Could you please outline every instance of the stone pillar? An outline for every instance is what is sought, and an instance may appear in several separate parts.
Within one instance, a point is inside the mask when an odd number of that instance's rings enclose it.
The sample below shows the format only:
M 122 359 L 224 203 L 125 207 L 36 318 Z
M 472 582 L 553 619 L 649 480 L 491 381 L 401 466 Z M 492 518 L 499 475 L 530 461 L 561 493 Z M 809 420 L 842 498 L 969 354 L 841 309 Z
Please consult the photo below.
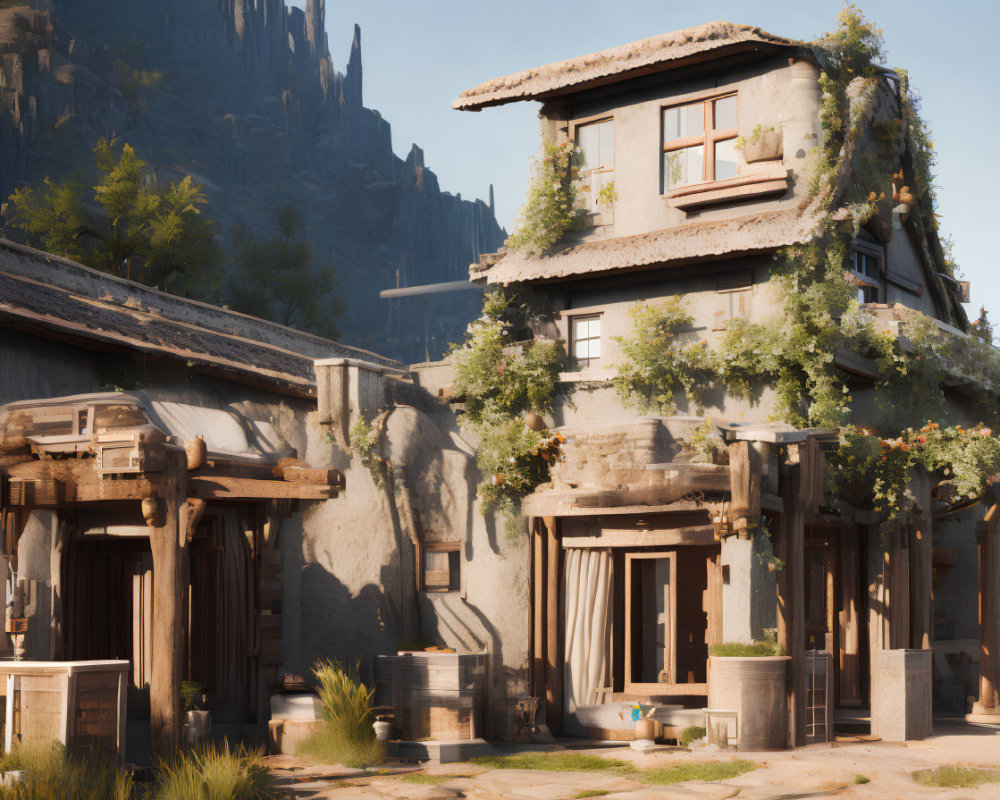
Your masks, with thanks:
M 181 743 L 183 722 L 180 692 L 184 657 L 183 624 L 186 610 L 188 549 L 187 545 L 186 458 L 184 451 L 168 450 L 162 481 L 157 482 L 160 493 L 158 518 L 154 518 L 150 533 L 153 567 L 153 597 L 154 607 L 152 638 L 155 643 L 153 655 L 150 694 L 150 749 L 154 760 L 170 758 Z
M 762 563 L 760 533 L 756 532 L 753 539 L 734 536 L 725 537 L 721 544 L 721 561 L 724 577 L 722 586 L 723 606 L 725 612 L 723 616 L 722 642 L 748 642 L 764 638 L 764 628 L 775 628 L 776 597 L 775 590 L 776 574 L 769 571 L 766 563 Z M 771 530 L 772 537 L 776 536 L 776 532 Z

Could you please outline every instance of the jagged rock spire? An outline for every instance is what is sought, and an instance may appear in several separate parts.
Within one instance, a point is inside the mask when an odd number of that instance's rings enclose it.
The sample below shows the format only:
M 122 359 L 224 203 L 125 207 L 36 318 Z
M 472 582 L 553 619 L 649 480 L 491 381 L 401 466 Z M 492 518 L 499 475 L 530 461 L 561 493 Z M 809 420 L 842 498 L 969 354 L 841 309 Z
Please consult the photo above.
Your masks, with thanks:
M 327 53 L 325 27 L 325 0 L 307 0 L 306 11 L 306 32 L 310 55 L 314 63 L 325 57 Z
M 347 105 L 359 107 L 363 105 L 362 80 L 361 33 L 360 25 L 355 24 L 352 44 L 344 82 L 344 97 Z

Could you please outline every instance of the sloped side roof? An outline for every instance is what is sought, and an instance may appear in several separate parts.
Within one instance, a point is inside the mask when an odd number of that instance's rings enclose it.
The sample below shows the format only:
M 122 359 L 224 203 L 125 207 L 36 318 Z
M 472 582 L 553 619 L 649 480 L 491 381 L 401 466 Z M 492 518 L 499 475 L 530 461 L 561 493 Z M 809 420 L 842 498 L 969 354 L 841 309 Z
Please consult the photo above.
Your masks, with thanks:
M 63 340 L 82 339 L 101 349 L 138 351 L 189 362 L 199 370 L 223 374 L 233 380 L 306 397 L 315 394 L 314 358 L 345 357 L 373 362 L 392 369 L 406 370 L 400 362 L 246 315 L 172 295 L 102 273 L 65 259 L 0 239 L 0 325 Z
M 635 270 L 698 259 L 767 252 L 812 238 L 819 219 L 820 202 L 810 198 L 792 208 L 715 221 L 698 222 L 649 233 L 584 242 L 566 247 L 550 255 L 530 256 L 516 252 L 509 253 L 491 266 L 471 265 L 469 274 L 473 280 L 484 278 L 488 284 L 506 284 L 526 281 L 551 280 L 581 275 L 594 275 L 612 271 Z
M 545 65 L 491 80 L 462 93 L 452 106 L 459 110 L 474 110 L 515 101 L 533 99 L 563 93 L 568 89 L 588 84 L 599 85 L 698 62 L 721 55 L 726 51 L 748 51 L 756 49 L 791 48 L 803 49 L 808 46 L 803 42 L 773 35 L 756 27 L 723 21 L 715 21 L 566 60 Z

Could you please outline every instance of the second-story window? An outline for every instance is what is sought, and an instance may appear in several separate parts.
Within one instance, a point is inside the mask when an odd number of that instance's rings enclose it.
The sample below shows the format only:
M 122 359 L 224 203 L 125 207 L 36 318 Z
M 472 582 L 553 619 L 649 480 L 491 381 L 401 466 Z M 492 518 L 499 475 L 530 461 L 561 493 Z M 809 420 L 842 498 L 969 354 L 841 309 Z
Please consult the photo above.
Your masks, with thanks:
M 614 128 L 612 119 L 605 119 L 576 126 L 576 145 L 582 149 L 584 161 L 580 174 L 582 183 L 584 206 L 589 212 L 600 211 L 602 205 L 606 205 L 613 201 L 614 179 Z
M 663 164 L 662 193 L 694 183 L 721 180 L 737 177 L 737 95 L 732 94 L 697 102 L 663 109 Z
M 570 336 L 573 365 L 581 367 L 587 367 L 598 361 L 601 356 L 601 314 L 572 317 L 570 321 Z
M 882 280 L 882 259 L 878 248 L 861 241 L 856 241 L 852 246 L 850 256 L 850 264 L 855 285 L 857 286 L 857 299 L 859 303 L 880 303 Z

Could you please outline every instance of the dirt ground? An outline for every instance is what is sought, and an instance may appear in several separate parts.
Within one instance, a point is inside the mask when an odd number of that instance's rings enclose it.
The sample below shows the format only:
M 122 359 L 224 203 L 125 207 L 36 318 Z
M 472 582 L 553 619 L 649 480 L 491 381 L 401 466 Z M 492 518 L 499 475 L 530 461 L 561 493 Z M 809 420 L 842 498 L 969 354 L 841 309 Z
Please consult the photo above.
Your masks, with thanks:
M 591 773 L 488 769 L 467 763 L 428 765 L 417 772 L 444 778 L 440 783 L 415 783 L 403 776 L 413 773 L 414 766 L 394 765 L 382 772 L 311 766 L 298 758 L 274 757 L 270 763 L 281 785 L 289 789 L 288 797 L 380 800 L 451 800 L 455 798 L 521 800 L 572 800 L 585 791 L 600 792 L 604 800 L 724 800 L 737 797 L 741 800 L 791 800 L 795 798 L 824 798 L 905 800 L 934 797 L 946 800 L 1000 798 L 1000 782 L 971 789 L 924 788 L 913 781 L 910 774 L 918 769 L 957 764 L 1000 769 L 1000 726 L 991 728 L 941 722 L 935 726 L 935 735 L 927 740 L 900 744 L 866 741 L 845 741 L 778 752 L 691 752 L 685 749 L 663 747 L 641 754 L 623 746 L 572 750 L 631 761 L 641 769 L 693 762 L 745 759 L 755 762 L 759 767 L 736 778 L 710 783 L 696 781 L 668 786 L 651 786 L 629 778 Z M 497 749 L 499 753 L 517 752 L 513 748 Z M 869 780 L 860 784 L 858 775 Z

